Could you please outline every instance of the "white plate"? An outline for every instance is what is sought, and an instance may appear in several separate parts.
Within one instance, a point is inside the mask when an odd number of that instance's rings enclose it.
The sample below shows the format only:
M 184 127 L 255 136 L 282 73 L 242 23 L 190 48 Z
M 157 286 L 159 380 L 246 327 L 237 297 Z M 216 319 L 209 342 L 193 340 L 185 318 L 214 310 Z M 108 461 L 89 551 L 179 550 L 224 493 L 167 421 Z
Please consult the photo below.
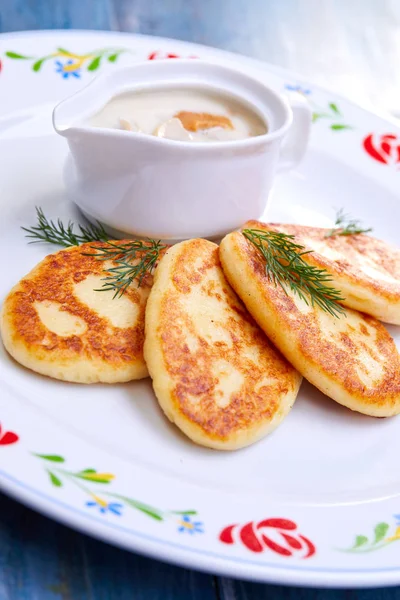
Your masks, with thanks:
M 15 364 L 0 347 L 0 397 L 0 485 L 3 490 L 49 516 L 116 545 L 179 564 L 223 574 L 269 582 L 338 586 L 400 584 L 399 546 L 400 476 L 397 463 L 400 452 L 400 419 L 374 419 L 355 414 L 329 400 L 305 382 L 292 413 L 273 435 L 247 449 L 234 453 L 220 453 L 195 446 L 164 418 L 147 381 L 110 387 L 65 384 L 36 375 Z M 341 207 L 373 228 L 377 236 L 396 243 L 399 238 L 400 128 L 339 97 L 304 82 L 289 73 L 246 58 L 181 42 L 121 34 L 65 31 L 0 36 L 0 165 L 0 247 L 1 265 L 0 297 L 53 248 L 42 245 L 28 246 L 20 226 L 34 224 L 36 204 L 52 217 L 80 219 L 66 199 L 61 174 L 67 150 L 65 141 L 51 132 L 51 105 L 88 82 L 95 73 L 154 56 L 162 59 L 170 53 L 205 58 L 236 65 L 282 91 L 288 86 L 299 86 L 317 114 L 307 157 L 297 170 L 278 179 L 267 218 L 313 225 L 331 225 L 336 209 Z M 390 330 L 400 344 L 399 327 Z

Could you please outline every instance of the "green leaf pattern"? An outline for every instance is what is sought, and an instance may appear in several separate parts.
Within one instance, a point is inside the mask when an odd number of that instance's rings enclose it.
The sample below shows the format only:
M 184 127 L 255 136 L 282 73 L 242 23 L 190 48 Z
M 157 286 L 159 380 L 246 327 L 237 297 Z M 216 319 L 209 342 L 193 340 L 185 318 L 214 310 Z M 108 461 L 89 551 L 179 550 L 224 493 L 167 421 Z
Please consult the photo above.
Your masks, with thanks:
M 36 456 L 45 460 L 58 463 L 63 463 L 66 461 L 65 460 L 62 456 L 58 455 L 50 455 L 36 454 Z
M 368 539 L 367 537 L 362 535 L 358 535 L 357 537 L 356 535 L 355 545 L 354 543 L 353 549 L 356 549 L 368 543 Z
M 114 477 L 112 474 L 99 473 L 92 469 L 88 469 L 75 473 L 75 477 L 98 484 L 100 483 L 105 484 L 109 484 Z
M 115 63 L 122 53 L 131 52 L 126 48 L 104 48 L 90 52 L 86 54 L 78 54 L 62 47 L 57 47 L 54 52 L 48 55 L 40 57 L 34 57 L 25 55 L 12 51 L 6 51 L 5 56 L 10 59 L 17 60 L 33 61 L 31 69 L 35 72 L 39 72 L 44 64 L 51 59 L 58 61 L 57 66 L 60 62 L 59 71 L 66 79 L 71 74 L 79 78 L 79 73 L 82 68 L 86 68 L 90 72 L 96 71 L 100 68 L 103 58 L 107 58 L 110 63 Z M 63 59 L 65 62 L 61 62 Z
M 396 528 L 391 535 L 388 535 L 390 530 L 390 525 L 386 522 L 380 522 L 375 526 L 372 539 L 364 535 L 357 535 L 354 544 L 345 551 L 353 553 L 362 553 L 376 551 L 396 541 L 400 540 L 400 527 Z
M 383 540 L 386 536 L 388 532 L 389 528 L 389 524 L 385 523 L 386 522 L 382 522 L 378 524 L 377 524 L 374 531 L 375 537 L 374 542 L 372 543 L 377 544 Z
M 303 95 L 309 104 L 312 111 L 312 121 L 314 124 L 323 120 L 330 122 L 329 127 L 332 131 L 336 132 L 348 130 L 352 129 L 352 127 L 344 122 L 343 121 L 344 118 L 338 104 L 333 102 L 329 102 L 326 107 L 318 106 L 309 95 L 310 91 L 309 90 Z M 294 86 L 286 86 L 286 89 Z
M 332 130 L 337 131 L 348 129 L 351 129 L 351 127 L 347 125 L 343 124 L 337 124 L 335 123 L 330 126 Z
M 48 471 L 51 483 L 56 487 L 62 487 L 62 482 L 53 472 L 49 471 Z
M 184 511 L 171 511 L 171 514 L 181 515 L 183 516 L 187 516 L 196 515 L 197 513 L 197 511 L 193 510 L 188 510 Z
M 341 114 L 336 104 L 331 102 L 330 104 L 329 102 L 329 107 L 331 110 L 333 112 L 338 115 L 342 115 Z
M 119 494 L 108 489 L 101 488 L 99 492 L 97 486 L 110 485 L 114 479 L 113 473 L 100 472 L 93 468 L 86 468 L 76 471 L 70 471 L 65 468 L 66 459 L 58 454 L 36 454 L 34 456 L 42 460 L 45 464 L 52 463 L 52 470 L 46 469 L 51 483 L 55 488 L 60 488 L 69 482 L 74 484 L 84 492 L 89 498 L 89 502 L 86 503 L 87 506 L 98 506 L 103 514 L 107 512 L 108 506 L 113 514 L 120 514 L 119 512 L 115 512 L 116 502 L 108 502 L 107 498 L 118 501 L 118 507 L 124 506 L 131 508 L 156 521 L 162 522 L 169 518 L 174 518 L 178 523 L 180 528 L 185 527 L 189 529 L 193 525 L 190 521 L 191 516 L 197 515 L 197 511 L 193 510 L 188 510 L 168 511 L 160 509 L 131 497 Z M 93 489 L 87 486 L 94 484 L 97 489 Z
M 46 59 L 44 58 L 37 60 L 32 66 L 33 71 L 38 72 L 41 68 Z
M 23 55 L 15 52 L 9 51 L 5 53 L 6 56 L 13 59 L 20 59 L 27 60 L 32 58 L 33 57 Z
M 87 67 L 88 71 L 94 71 L 98 69 L 100 65 L 101 60 L 102 56 L 98 56 L 94 58 Z

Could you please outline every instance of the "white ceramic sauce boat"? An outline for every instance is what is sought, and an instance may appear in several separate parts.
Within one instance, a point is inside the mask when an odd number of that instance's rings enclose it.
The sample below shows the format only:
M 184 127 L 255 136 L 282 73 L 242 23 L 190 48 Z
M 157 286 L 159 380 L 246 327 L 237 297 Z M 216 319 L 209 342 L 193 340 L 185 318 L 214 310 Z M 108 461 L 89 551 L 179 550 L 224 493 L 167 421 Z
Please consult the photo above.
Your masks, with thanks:
M 292 168 L 302 158 L 307 146 L 312 113 L 305 100 L 298 94 L 293 95 L 293 104 L 261 82 L 235 69 L 194 59 L 175 60 L 140 63 L 98 77 L 80 91 L 57 105 L 52 115 L 55 131 L 67 139 L 71 153 L 64 170 L 68 194 L 89 219 L 99 221 L 120 237 L 124 235 L 156 238 L 173 241 L 196 237 L 218 238 L 242 225 L 246 220 L 260 217 L 265 209 L 276 171 Z M 232 95 L 255 109 L 268 124 L 268 133 L 236 141 L 200 143 L 174 141 L 116 129 L 97 128 L 86 124 L 89 117 L 96 113 L 114 96 L 127 91 L 156 89 L 162 86 L 208 89 Z

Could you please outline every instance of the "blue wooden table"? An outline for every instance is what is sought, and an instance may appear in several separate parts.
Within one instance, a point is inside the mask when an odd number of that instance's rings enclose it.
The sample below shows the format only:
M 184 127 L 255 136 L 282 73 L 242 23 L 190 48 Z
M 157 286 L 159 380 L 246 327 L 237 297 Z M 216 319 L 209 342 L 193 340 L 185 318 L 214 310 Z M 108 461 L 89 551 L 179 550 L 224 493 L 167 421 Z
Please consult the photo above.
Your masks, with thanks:
M 400 2 L 389 0 L 223 0 L 0 0 L 0 31 L 62 28 L 109 29 L 173 37 L 207 44 L 247 54 L 296 70 L 318 82 L 326 84 L 364 103 L 400 114 L 400 81 L 398 37 L 400 33 Z M 352 591 L 306 590 L 240 582 L 174 567 L 114 548 L 75 532 L 33 512 L 0 494 L 0 600 L 278 600 L 400 600 L 400 589 Z M 377 65 L 382 66 L 379 70 L 379 86 L 376 81 Z

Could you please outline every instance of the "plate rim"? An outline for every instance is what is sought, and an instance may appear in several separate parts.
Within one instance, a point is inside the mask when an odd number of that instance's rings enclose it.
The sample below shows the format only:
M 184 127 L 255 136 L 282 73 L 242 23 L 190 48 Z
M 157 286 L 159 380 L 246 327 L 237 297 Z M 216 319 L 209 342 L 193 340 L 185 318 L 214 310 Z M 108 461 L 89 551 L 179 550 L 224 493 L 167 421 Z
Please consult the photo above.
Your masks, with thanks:
M 275 73 L 280 76 L 289 75 L 292 79 L 305 82 L 315 88 L 327 93 L 331 93 L 336 97 L 353 106 L 385 121 L 400 130 L 400 120 L 391 114 L 377 109 L 373 110 L 369 107 L 344 95 L 329 86 L 320 84 L 314 79 L 288 68 L 243 54 L 229 50 L 196 42 L 191 42 L 184 40 L 160 36 L 154 36 L 147 34 L 114 31 L 108 30 L 73 29 L 54 29 L 24 30 L 13 32 L 4 32 L 0 33 L 0 43 L 2 39 L 11 39 L 21 37 L 50 37 L 54 35 L 83 37 L 87 35 L 95 37 L 97 35 L 103 35 L 107 37 L 118 37 L 135 38 L 145 41 L 159 40 L 160 42 L 197 47 L 201 49 L 216 51 L 219 55 L 233 58 L 237 57 L 241 60 L 245 60 L 254 65 Z
M 225 555 L 214 555 L 213 559 L 217 560 L 218 564 L 213 563 L 212 572 L 236 578 L 251 579 L 263 582 L 291 585 L 305 585 L 313 587 L 324 585 L 331 587 L 373 587 L 383 585 L 397 585 L 400 581 L 400 567 L 352 569 L 335 569 L 330 575 L 328 569 L 297 567 L 288 564 L 282 565 L 267 562 L 259 563 L 250 572 L 246 564 L 256 564 L 241 558 L 236 561 Z M 168 550 L 172 543 L 154 539 L 144 546 L 139 542 L 125 543 L 122 537 L 110 536 L 117 539 L 110 542 L 110 537 L 103 532 L 103 528 L 109 529 L 110 523 L 86 514 L 85 519 L 101 524 L 100 528 L 93 531 L 72 516 L 73 511 L 83 515 L 83 510 L 79 511 L 66 503 L 58 502 L 68 510 L 68 515 L 51 508 L 58 503 L 52 498 L 39 490 L 29 489 L 26 493 L 21 489 L 28 487 L 24 483 L 17 480 L 12 481 L 12 476 L 0 470 L 0 488 L 15 499 L 29 506 L 38 512 L 91 536 L 127 549 L 136 551 L 156 559 L 166 560 L 178 565 L 210 572 L 210 563 L 201 557 L 201 551 L 195 548 L 191 552 L 196 557 L 192 560 L 186 556 L 189 548 L 182 546 L 171 555 Z M 183 46 L 216 51 L 221 57 L 231 58 L 238 57 L 247 61 L 254 66 L 276 74 L 280 77 L 304 82 L 325 93 L 329 93 L 371 116 L 377 117 L 400 132 L 400 123 L 394 118 L 362 106 L 358 103 L 324 86 L 314 83 L 309 77 L 305 77 L 290 70 L 247 56 L 213 47 L 181 40 L 133 33 L 96 30 L 66 30 L 51 29 L 1 33 L 0 40 L 29 37 L 74 36 L 83 37 L 88 36 L 125 37 L 133 42 L 138 39 L 142 41 Z M 45 497 L 44 504 L 38 500 L 38 496 Z M 165 551 L 158 548 L 161 542 L 165 547 Z M 137 539 L 144 534 L 135 532 Z M 341 574 L 340 580 L 335 577 L 337 573 Z M 134 532 L 130 529 L 130 536 Z

